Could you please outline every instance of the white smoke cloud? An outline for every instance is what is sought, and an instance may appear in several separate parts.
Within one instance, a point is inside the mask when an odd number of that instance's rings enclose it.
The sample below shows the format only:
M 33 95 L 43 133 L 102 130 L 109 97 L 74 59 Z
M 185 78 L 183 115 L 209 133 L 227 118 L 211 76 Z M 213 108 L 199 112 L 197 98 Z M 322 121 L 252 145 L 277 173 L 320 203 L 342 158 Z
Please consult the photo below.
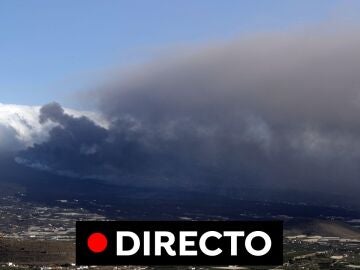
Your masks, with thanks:
M 57 124 L 50 121 L 42 124 L 39 122 L 40 106 L 31 106 L 11 104 L 4 104 L 0 103 L 0 151 L 7 151 L 20 150 L 32 146 L 36 143 L 40 143 L 46 141 L 50 130 Z M 108 125 L 107 121 L 97 113 L 86 111 L 79 111 L 66 108 L 66 113 L 75 117 L 87 116 L 99 125 L 105 127 L 109 126 Z

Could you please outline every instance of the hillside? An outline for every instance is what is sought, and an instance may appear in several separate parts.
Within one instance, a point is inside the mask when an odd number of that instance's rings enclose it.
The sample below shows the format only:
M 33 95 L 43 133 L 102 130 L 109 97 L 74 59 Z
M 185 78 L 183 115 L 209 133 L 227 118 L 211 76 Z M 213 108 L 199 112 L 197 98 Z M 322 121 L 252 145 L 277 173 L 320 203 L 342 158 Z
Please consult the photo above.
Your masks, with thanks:
M 294 219 L 296 220 L 287 221 L 285 224 L 285 235 L 299 235 L 303 234 L 308 235 L 317 235 L 343 238 L 360 240 L 360 230 L 357 229 L 345 223 L 340 221 L 336 221 L 316 219 Z
M 17 264 L 36 264 L 40 265 L 65 264 L 69 264 L 75 262 L 75 245 L 73 242 L 57 241 L 46 241 L 24 240 L 18 240 L 0 237 L 0 263 L 14 262 Z

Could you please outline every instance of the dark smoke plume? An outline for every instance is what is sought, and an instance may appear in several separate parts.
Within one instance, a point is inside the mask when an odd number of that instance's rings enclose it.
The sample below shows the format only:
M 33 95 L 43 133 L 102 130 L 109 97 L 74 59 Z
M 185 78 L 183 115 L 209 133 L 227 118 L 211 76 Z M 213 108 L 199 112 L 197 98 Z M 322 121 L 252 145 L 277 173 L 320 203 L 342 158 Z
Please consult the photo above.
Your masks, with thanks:
M 47 142 L 29 149 L 21 155 L 24 159 L 39 162 L 57 171 L 68 171 L 80 176 L 94 176 L 124 183 L 177 185 L 196 187 L 229 187 L 240 188 L 245 186 L 340 192 L 358 193 L 360 189 L 360 36 L 358 31 L 325 33 L 315 32 L 292 34 L 266 34 L 221 45 L 204 48 L 200 51 L 146 65 L 109 84 L 104 85 L 95 95 L 101 110 L 110 123 L 109 129 L 101 128 L 86 118 L 76 118 L 66 115 L 56 103 L 43 106 L 41 120 L 57 122 L 59 126 L 53 129 Z

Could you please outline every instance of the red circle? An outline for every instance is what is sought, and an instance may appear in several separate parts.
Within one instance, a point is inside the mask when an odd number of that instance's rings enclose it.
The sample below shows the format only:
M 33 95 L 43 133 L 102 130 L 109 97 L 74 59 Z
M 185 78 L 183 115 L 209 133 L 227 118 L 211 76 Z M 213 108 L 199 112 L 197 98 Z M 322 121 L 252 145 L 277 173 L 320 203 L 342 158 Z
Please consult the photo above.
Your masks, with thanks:
M 97 253 L 103 252 L 106 248 L 108 243 L 106 236 L 104 234 L 97 232 L 96 233 L 92 233 L 88 238 L 88 239 L 87 243 L 88 247 L 92 252 Z

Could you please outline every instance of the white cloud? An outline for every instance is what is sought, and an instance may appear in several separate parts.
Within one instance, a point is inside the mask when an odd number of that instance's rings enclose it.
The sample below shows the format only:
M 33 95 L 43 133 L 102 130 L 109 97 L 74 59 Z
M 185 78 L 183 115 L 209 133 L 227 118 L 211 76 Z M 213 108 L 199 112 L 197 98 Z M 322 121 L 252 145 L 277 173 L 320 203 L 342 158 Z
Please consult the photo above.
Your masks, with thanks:
M 0 150 L 9 149 L 17 149 L 23 147 L 27 147 L 31 146 L 35 143 L 39 143 L 47 139 L 49 130 L 56 124 L 49 122 L 41 124 L 39 123 L 40 106 L 31 106 L 11 104 L 4 104 L 0 103 L 0 127 L 1 125 L 0 134 Z M 76 117 L 86 116 L 88 117 L 99 125 L 106 128 L 108 124 L 105 119 L 95 112 L 85 111 L 81 111 L 65 108 L 65 112 Z

